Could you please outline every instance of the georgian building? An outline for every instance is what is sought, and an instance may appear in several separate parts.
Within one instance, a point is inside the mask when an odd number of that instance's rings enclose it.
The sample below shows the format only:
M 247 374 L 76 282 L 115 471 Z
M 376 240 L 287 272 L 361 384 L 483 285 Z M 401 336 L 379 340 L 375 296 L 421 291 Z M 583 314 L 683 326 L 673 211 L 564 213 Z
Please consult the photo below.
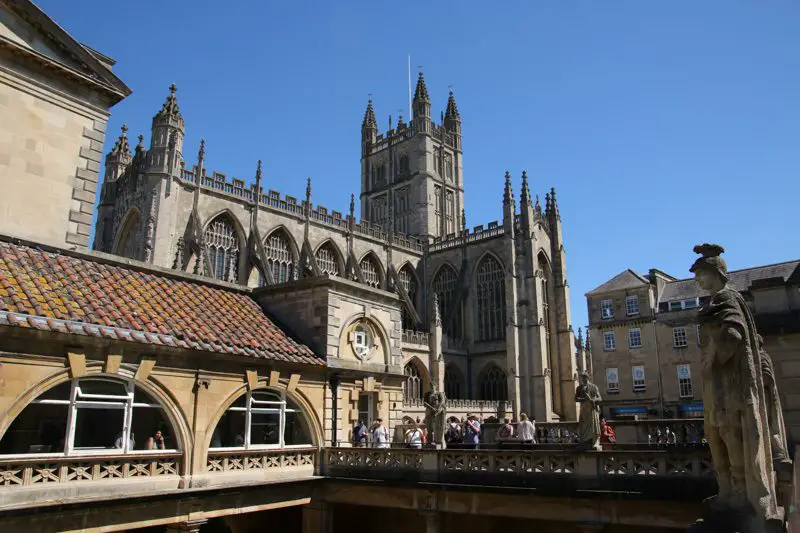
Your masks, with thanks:
M 653 268 L 645 276 L 626 270 L 586 294 L 590 328 L 590 347 L 595 383 L 603 390 L 603 408 L 607 416 L 618 418 L 627 416 L 672 418 L 703 417 L 703 396 L 701 372 L 701 341 L 696 313 L 709 296 L 691 279 L 678 279 Z M 787 430 L 795 441 L 800 437 L 799 395 L 795 392 L 800 370 L 797 363 L 800 350 L 800 260 L 760 266 L 730 272 L 730 284 L 741 292 L 753 312 L 767 352 L 771 355 L 778 383 Z
M 362 123 L 361 192 L 343 212 L 314 203 L 310 178 L 301 198 L 270 189 L 256 163 L 251 183 L 207 170 L 206 156 L 213 149 L 202 142 L 196 160 L 188 160 L 182 149 L 187 130 L 174 85 L 153 120 L 148 144 L 142 135 L 133 149 L 125 127 L 105 159 L 105 177 L 99 202 L 95 249 L 165 268 L 249 287 L 262 305 L 303 338 L 315 338 L 312 347 L 322 355 L 335 358 L 342 346 L 338 331 L 328 325 L 350 320 L 332 296 L 328 307 L 287 303 L 311 278 L 326 277 L 364 299 L 360 312 L 382 307 L 394 321 L 386 323 L 393 356 L 404 370 L 406 407 L 411 418 L 423 414 L 421 399 L 432 383 L 444 390 L 457 410 L 487 414 L 526 411 L 540 420 L 575 419 L 576 341 L 571 322 L 562 225 L 555 189 L 546 194 L 544 207 L 531 193 L 524 171 L 517 206 L 508 172 L 497 200 L 502 203 L 503 219 L 468 230 L 464 224 L 464 183 L 460 110 L 451 91 L 440 122 L 433 121 L 429 91 L 420 73 L 413 101 L 414 115 L 407 124 L 402 118 L 380 134 L 372 100 L 368 103 Z M 440 340 L 430 337 L 436 299 L 443 332 Z M 355 218 L 356 201 L 360 204 L 361 220 Z

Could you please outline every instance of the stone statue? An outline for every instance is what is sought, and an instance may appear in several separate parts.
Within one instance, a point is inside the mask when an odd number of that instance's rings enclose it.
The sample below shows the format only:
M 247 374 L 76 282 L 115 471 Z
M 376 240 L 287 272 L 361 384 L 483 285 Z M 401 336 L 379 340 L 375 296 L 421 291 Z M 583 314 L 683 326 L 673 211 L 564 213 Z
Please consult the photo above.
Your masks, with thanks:
M 698 312 L 701 335 L 702 369 L 705 411 L 705 433 L 712 455 L 712 462 L 720 492 L 712 499 L 704 531 L 731 531 L 746 532 L 783 531 L 784 510 L 779 506 L 774 478 L 773 451 L 785 457 L 785 432 L 771 363 L 760 345 L 754 319 L 743 297 L 729 285 L 727 266 L 721 255 L 725 250 L 719 245 L 704 244 L 693 247 L 700 256 L 690 269 L 701 288 L 709 293 L 710 299 Z
M 599 440 L 601 432 L 600 423 L 600 415 L 599 405 L 602 400 L 598 387 L 590 382 L 588 373 L 582 373 L 580 383 L 575 392 L 575 402 L 580 403 L 578 435 L 580 443 L 587 444 L 593 448 L 599 449 Z
M 426 410 L 425 420 L 425 424 L 428 429 L 429 442 L 437 445 L 437 447 L 444 448 L 447 446 L 444 438 L 446 425 L 446 397 L 444 393 L 436 390 L 435 386 L 431 383 L 431 392 L 427 393 L 424 402 Z

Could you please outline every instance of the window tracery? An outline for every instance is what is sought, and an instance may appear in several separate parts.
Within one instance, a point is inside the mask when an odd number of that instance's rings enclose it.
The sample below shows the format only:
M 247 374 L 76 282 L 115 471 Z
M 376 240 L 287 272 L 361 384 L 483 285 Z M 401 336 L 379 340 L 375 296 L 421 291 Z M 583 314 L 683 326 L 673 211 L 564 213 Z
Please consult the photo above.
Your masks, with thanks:
M 505 323 L 506 322 L 504 272 L 498 261 L 493 256 L 487 256 L 479 263 L 477 274 L 477 286 L 478 342 L 484 342 L 505 339 Z
M 226 215 L 220 215 L 207 226 L 204 235 L 205 253 L 209 261 L 211 270 L 210 275 L 216 279 L 233 282 L 237 281 L 239 265 L 239 245 L 234 225 Z
M 495 364 L 491 364 L 489 368 L 483 374 L 480 385 L 480 399 L 486 401 L 508 401 L 508 396 L 507 375 L 500 367 Z
M 371 254 L 369 254 L 360 260 L 359 265 L 363 275 L 366 284 L 372 287 L 379 288 L 380 286 L 380 279 L 379 268 Z
M 316 261 L 321 271 L 330 276 L 340 276 L 339 262 L 337 253 L 330 242 L 326 242 L 319 248 L 315 254 Z
M 437 295 L 440 309 L 440 313 L 443 321 L 443 332 L 453 339 L 461 339 L 461 325 L 462 321 L 461 312 L 461 302 L 459 301 L 457 287 L 457 273 L 450 267 L 445 265 L 437 274 L 432 285 L 433 291 Z
M 266 245 L 266 260 L 267 266 L 271 271 L 275 284 L 296 280 L 295 263 L 290 243 L 284 231 L 280 230 L 274 232 L 268 237 Z

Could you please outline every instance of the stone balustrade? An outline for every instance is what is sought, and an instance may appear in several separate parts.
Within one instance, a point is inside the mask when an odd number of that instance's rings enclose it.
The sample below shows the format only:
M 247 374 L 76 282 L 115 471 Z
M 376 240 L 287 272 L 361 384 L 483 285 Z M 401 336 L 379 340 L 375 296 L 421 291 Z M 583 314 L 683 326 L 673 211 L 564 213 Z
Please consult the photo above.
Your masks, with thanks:
M 290 469 L 296 467 L 315 467 L 316 448 L 304 448 L 295 450 L 259 450 L 237 451 L 211 451 L 208 455 L 206 467 L 206 472 L 230 472 L 258 470 L 269 470 Z
M 354 479 L 492 486 L 526 487 L 544 491 L 619 491 L 646 493 L 664 498 L 690 499 L 697 502 L 715 493 L 716 485 L 711 467 L 709 450 L 704 447 L 673 449 L 596 451 L 575 446 L 556 449 L 528 450 L 470 450 L 338 448 L 326 448 L 322 453 L 321 473 L 325 476 Z
M 110 481 L 122 479 L 176 475 L 180 475 L 180 461 L 182 453 L 128 455 L 107 455 L 74 457 L 18 458 L 0 459 L 0 487 L 28 486 L 61 483 L 77 483 L 87 481 Z

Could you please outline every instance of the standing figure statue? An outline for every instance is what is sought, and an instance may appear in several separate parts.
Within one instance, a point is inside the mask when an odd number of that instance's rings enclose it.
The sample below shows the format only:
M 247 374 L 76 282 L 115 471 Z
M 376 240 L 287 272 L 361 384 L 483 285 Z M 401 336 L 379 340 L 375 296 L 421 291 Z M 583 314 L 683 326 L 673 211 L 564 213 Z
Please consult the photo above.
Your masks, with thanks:
M 429 433 L 429 442 L 436 445 L 442 449 L 446 447 L 445 435 L 446 423 L 446 397 L 444 393 L 436 390 L 432 383 L 431 391 L 425 395 L 424 403 L 426 410 L 425 419 L 424 421 Z
M 575 402 L 580 403 L 578 435 L 579 442 L 583 444 L 587 444 L 593 448 L 599 449 L 599 439 L 601 434 L 600 419 L 600 410 L 599 405 L 602 400 L 598 387 L 590 382 L 588 373 L 581 374 L 581 381 L 575 392 Z
M 771 362 L 765 358 L 751 311 L 740 293 L 730 286 L 726 264 L 721 255 L 725 249 L 713 243 L 694 246 L 695 253 L 701 254 L 690 269 L 701 289 L 709 292 L 710 298 L 698 313 L 701 335 L 702 369 L 705 411 L 705 435 L 711 451 L 713 467 L 717 478 L 719 492 L 712 502 L 708 528 L 716 520 L 721 522 L 716 527 L 744 532 L 782 531 L 784 522 L 783 510 L 778 503 L 773 462 L 773 451 L 784 454 L 780 461 L 785 461 L 785 430 L 776 392 Z M 769 382 L 766 390 L 765 376 Z

